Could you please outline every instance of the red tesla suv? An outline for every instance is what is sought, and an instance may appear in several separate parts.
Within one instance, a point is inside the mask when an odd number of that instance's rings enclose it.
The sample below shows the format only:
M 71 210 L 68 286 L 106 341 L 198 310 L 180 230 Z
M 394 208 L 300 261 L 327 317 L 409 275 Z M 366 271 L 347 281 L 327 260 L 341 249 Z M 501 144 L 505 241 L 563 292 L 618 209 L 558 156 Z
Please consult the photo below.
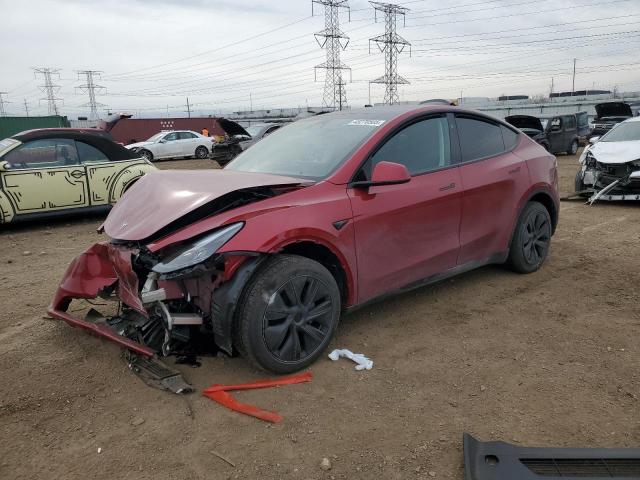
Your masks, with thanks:
M 110 238 L 91 247 L 71 263 L 48 310 L 52 316 L 107 337 L 141 356 L 180 354 L 197 340 L 229 354 L 239 352 L 255 365 L 277 373 L 293 372 L 309 365 L 322 353 L 335 332 L 341 313 L 392 292 L 422 286 L 483 265 L 502 262 L 521 273 L 535 272 L 544 263 L 558 219 L 558 203 L 556 159 L 515 127 L 480 113 L 442 105 L 419 107 L 390 107 L 336 112 L 301 120 L 282 128 L 244 152 L 221 171 L 156 171 L 144 176 L 123 195 L 100 229 Z M 92 314 L 82 319 L 66 313 L 71 300 L 99 297 L 118 301 L 117 314 L 107 317 Z

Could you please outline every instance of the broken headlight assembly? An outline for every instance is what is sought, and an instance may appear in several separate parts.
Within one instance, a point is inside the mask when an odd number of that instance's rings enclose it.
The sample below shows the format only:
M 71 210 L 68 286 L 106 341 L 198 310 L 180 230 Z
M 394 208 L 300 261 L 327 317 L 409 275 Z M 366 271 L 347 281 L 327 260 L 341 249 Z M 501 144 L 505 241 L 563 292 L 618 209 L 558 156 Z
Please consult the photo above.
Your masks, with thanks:
M 152 270 L 157 273 L 164 274 L 173 272 L 197 265 L 208 259 L 227 242 L 242 229 L 244 222 L 238 222 L 226 226 L 207 235 L 167 256 L 154 265 Z

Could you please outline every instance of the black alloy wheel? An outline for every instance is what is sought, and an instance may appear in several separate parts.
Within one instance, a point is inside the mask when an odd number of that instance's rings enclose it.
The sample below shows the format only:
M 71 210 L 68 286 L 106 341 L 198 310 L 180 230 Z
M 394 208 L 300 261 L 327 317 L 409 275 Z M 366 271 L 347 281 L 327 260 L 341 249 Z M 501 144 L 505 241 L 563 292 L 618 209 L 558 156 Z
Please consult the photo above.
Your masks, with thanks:
M 335 277 L 321 264 L 303 256 L 279 254 L 266 259 L 249 280 L 243 291 L 236 315 L 234 338 L 234 347 L 256 367 L 280 374 L 295 372 L 308 366 L 320 356 L 331 340 L 339 321 L 341 308 L 341 295 Z
M 530 273 L 538 270 L 547 257 L 550 245 L 552 230 L 551 219 L 549 213 L 545 207 L 538 202 L 532 201 L 527 204 L 521 214 L 512 239 L 507 263 L 516 271 L 522 273 Z
M 545 257 L 549 246 L 550 238 L 550 230 L 549 226 L 548 215 L 544 215 L 543 212 L 539 212 L 531 216 L 525 226 L 525 230 L 523 247 L 525 259 L 531 264 L 538 264 Z
M 300 361 L 313 354 L 324 341 L 331 331 L 333 307 L 331 296 L 327 287 L 321 280 L 310 276 L 299 276 L 288 280 L 272 295 L 263 317 L 263 333 L 266 346 L 273 356 L 283 361 Z

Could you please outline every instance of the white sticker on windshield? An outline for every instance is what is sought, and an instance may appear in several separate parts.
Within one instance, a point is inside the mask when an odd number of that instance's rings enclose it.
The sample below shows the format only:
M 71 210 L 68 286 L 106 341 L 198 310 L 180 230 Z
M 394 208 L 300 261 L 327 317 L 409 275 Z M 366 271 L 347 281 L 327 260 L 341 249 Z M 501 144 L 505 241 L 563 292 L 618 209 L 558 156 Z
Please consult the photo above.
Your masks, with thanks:
M 359 120 L 354 120 L 350 121 L 347 125 L 366 126 L 374 126 L 376 127 L 381 125 L 386 121 L 382 120 L 375 120 L 361 119 L 357 119 Z

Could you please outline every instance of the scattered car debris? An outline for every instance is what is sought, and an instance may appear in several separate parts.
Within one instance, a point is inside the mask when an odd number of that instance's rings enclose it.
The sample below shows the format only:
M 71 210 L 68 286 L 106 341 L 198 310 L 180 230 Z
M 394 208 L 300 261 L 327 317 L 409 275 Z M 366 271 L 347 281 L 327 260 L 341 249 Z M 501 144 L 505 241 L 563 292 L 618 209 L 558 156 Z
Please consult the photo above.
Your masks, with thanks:
M 243 384 L 235 385 L 223 385 L 215 384 L 203 391 L 203 395 L 232 410 L 272 423 L 278 423 L 282 421 L 283 417 L 276 413 L 263 410 L 255 406 L 239 402 L 228 392 L 242 390 L 267 388 L 301 383 L 310 382 L 312 378 L 312 372 L 305 373 L 273 380 L 266 380 Z
M 331 469 L 332 467 L 332 465 L 330 461 L 327 457 L 324 457 L 320 463 L 320 467 L 322 470 L 327 471 Z
M 371 370 L 373 367 L 373 362 L 369 358 L 364 355 L 360 353 L 355 354 L 347 349 L 335 349 L 327 356 L 333 361 L 337 361 L 341 357 L 350 359 L 356 363 L 355 370 Z
M 209 452 L 222 460 L 231 466 L 235 468 L 235 463 L 229 459 L 229 458 L 214 450 L 211 450 L 211 452 Z
M 577 195 L 589 197 L 588 203 L 592 204 L 599 200 L 608 200 L 612 201 L 623 200 L 640 200 L 640 117 L 635 117 L 618 124 L 602 137 L 595 137 L 590 140 L 591 144 L 585 148 L 579 160 L 581 167 L 575 177 L 575 189 Z
M 170 391 L 177 394 L 185 394 L 193 392 L 193 387 L 187 383 L 179 372 L 172 369 L 155 357 L 151 358 L 144 357 L 125 350 L 125 358 L 130 369 L 140 377 L 144 382 L 152 387 Z
M 465 480 L 493 480 L 534 479 L 543 478 L 551 480 L 558 478 L 575 478 L 579 477 L 623 479 L 624 478 L 640 478 L 640 449 L 568 448 L 544 448 L 522 447 L 499 441 L 493 442 L 481 442 L 466 432 L 463 436 L 463 443 L 465 470 Z

